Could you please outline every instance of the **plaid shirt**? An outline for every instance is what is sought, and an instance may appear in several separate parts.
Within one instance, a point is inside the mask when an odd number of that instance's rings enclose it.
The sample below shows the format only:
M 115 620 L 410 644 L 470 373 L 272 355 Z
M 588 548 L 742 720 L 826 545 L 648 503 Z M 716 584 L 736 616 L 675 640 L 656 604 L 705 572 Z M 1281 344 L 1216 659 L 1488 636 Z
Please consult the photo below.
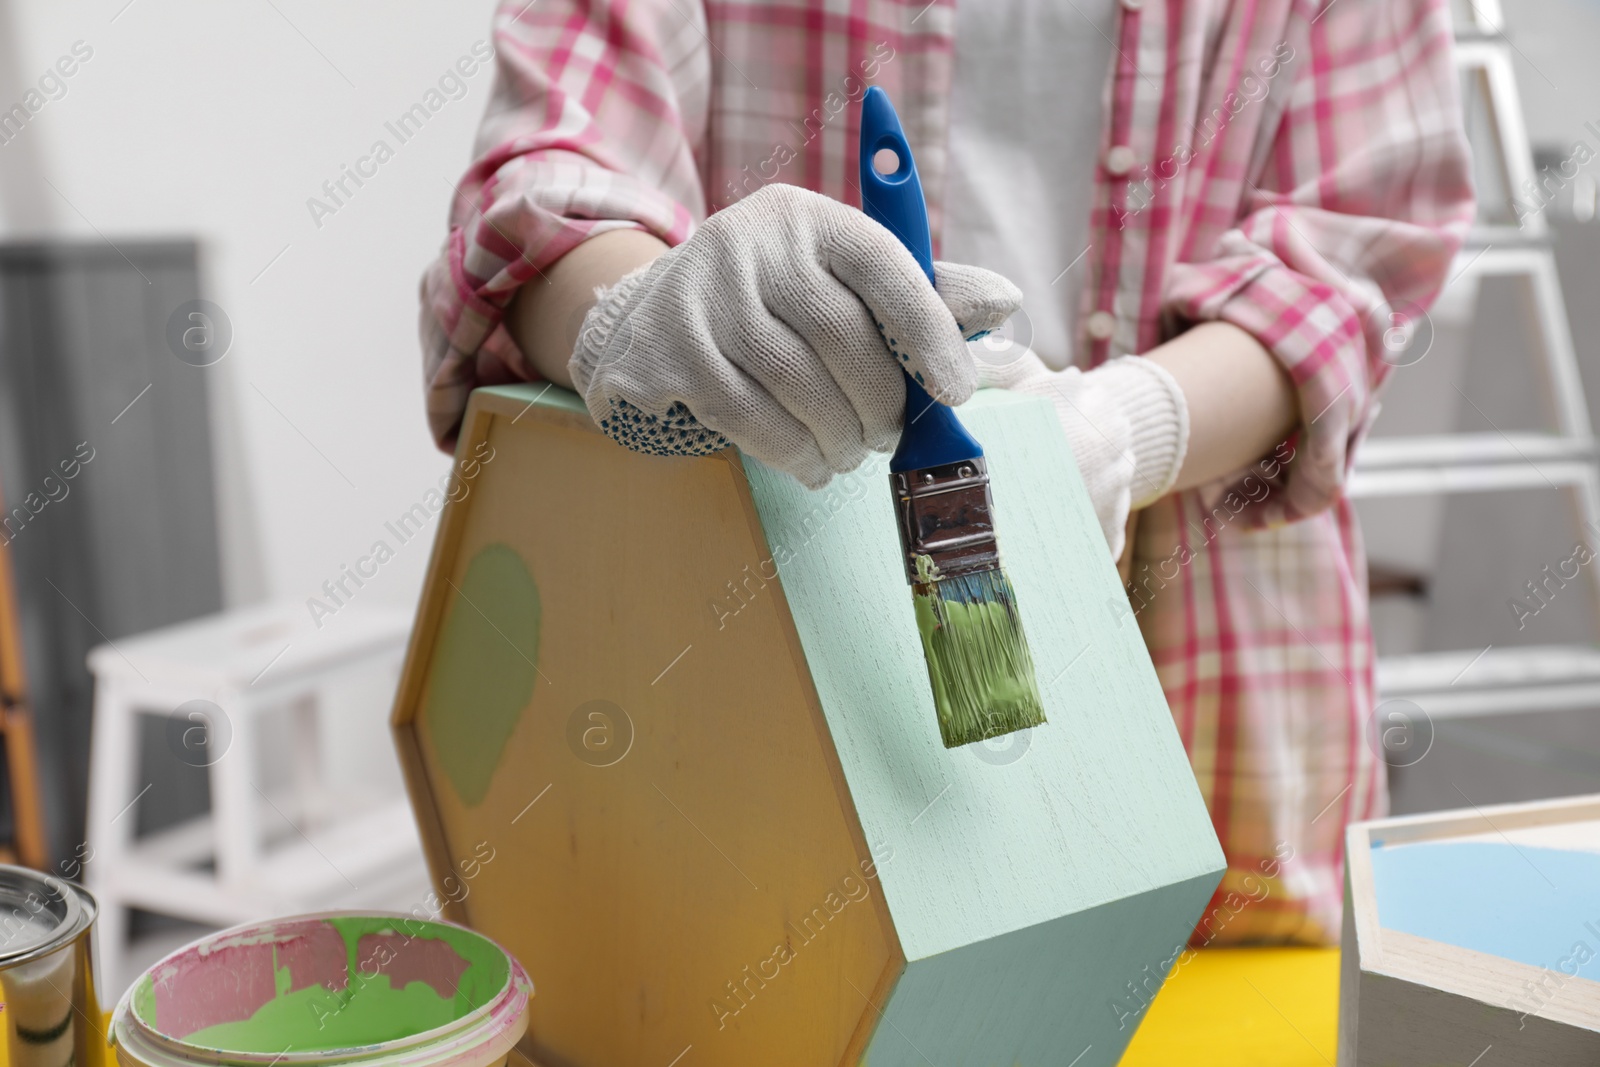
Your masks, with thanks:
M 1302 426 L 1270 458 L 1213 485 L 1168 496 L 1140 514 L 1127 604 L 1106 606 L 1121 625 L 1140 625 L 1231 866 L 1196 941 L 1335 940 L 1339 931 L 1343 826 L 1385 808 L 1384 768 L 1371 741 L 1373 657 L 1360 530 L 1342 489 L 1353 449 L 1374 415 L 1386 348 L 1438 293 L 1473 212 L 1469 170 L 1444 0 L 1122 0 L 1107 87 L 1076 349 L 1085 364 L 1148 350 L 1195 321 L 1227 320 L 1252 333 L 1280 359 L 1298 389 Z M 790 182 L 856 204 L 856 103 L 869 82 L 889 90 L 917 155 L 938 234 L 956 17 L 950 0 L 617 0 L 505 0 L 494 19 L 499 78 L 471 165 L 452 204 L 449 240 L 422 283 L 427 410 L 436 440 L 450 447 L 472 387 L 537 376 L 500 322 L 515 290 L 586 238 L 615 227 L 641 227 L 676 245 L 709 213 L 773 181 Z

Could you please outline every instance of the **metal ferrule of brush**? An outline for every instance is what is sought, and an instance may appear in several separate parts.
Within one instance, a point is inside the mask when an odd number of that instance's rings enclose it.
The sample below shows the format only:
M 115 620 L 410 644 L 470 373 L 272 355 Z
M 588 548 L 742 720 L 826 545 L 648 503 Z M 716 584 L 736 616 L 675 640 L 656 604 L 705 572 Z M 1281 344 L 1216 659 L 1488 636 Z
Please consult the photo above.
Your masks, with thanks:
M 949 464 L 890 474 L 897 505 L 898 523 L 908 584 L 919 585 L 917 557 L 929 556 L 942 579 L 998 568 L 999 560 L 992 515 L 993 507 L 985 459 L 976 457 Z

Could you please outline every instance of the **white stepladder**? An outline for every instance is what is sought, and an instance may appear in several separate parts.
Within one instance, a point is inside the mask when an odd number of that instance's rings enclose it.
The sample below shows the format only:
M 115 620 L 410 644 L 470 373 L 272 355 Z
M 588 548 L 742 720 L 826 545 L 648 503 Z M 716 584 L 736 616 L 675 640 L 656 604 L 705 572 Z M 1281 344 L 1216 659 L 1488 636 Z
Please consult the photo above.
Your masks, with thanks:
M 343 771 L 385 740 L 380 713 L 388 708 L 410 630 L 410 614 L 346 605 L 323 630 L 313 626 L 303 605 L 278 604 L 230 611 L 98 646 L 87 657 L 96 684 L 85 858 L 88 885 L 98 898 L 100 966 L 110 983 L 128 980 L 122 969 L 129 912 L 138 909 L 220 926 L 290 913 L 344 907 L 394 906 L 427 888 L 420 843 L 404 792 L 348 782 Z M 154 773 L 172 772 L 168 755 L 207 774 L 211 812 L 156 832 L 136 836 L 139 802 L 154 785 L 141 777 L 141 719 L 162 717 L 168 749 Z M 373 688 L 378 738 L 358 735 L 358 753 L 334 720 L 353 710 L 345 697 L 363 685 Z
M 1487 106 L 1488 145 L 1474 145 L 1480 155 L 1489 151 L 1513 221 L 1475 226 L 1433 318 L 1470 317 L 1480 283 L 1487 278 L 1514 278 L 1533 315 L 1536 335 L 1529 352 L 1554 432 L 1483 432 L 1368 439 L 1359 451 L 1348 489 L 1352 498 L 1409 497 L 1512 490 L 1563 490 L 1573 504 L 1581 541 L 1592 545 L 1600 534 L 1600 464 L 1559 279 L 1550 230 L 1543 211 L 1516 211 L 1511 198 L 1537 187 L 1533 161 L 1499 0 L 1470 0 L 1457 26 L 1457 65 Z M 1423 653 L 1380 658 L 1376 671 L 1379 701 L 1402 697 L 1415 703 L 1432 719 L 1600 706 L 1600 648 L 1590 645 L 1551 645 Z M 1588 578 L 1600 600 L 1600 567 L 1588 567 Z

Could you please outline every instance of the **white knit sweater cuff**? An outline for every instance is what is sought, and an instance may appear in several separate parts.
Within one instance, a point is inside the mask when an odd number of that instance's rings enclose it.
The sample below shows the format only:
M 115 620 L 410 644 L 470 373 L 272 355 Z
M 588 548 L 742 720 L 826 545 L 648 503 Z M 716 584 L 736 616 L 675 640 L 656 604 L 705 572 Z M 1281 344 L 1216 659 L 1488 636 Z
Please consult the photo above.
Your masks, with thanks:
M 1131 490 L 1133 509 L 1145 507 L 1169 492 L 1176 480 L 1186 453 L 1189 434 L 1189 416 L 1184 394 L 1172 375 L 1153 361 L 1140 356 L 1125 356 L 1108 362 L 1092 372 L 1097 384 L 1111 394 L 1129 421 L 1134 468 Z
M 654 260 L 631 270 L 610 287 L 597 287 L 594 292 L 597 299 L 583 321 L 568 367 L 574 386 L 581 396 L 587 396 L 593 368 L 602 360 L 615 332 L 631 307 L 635 293 L 642 285 L 645 276 L 658 260 Z

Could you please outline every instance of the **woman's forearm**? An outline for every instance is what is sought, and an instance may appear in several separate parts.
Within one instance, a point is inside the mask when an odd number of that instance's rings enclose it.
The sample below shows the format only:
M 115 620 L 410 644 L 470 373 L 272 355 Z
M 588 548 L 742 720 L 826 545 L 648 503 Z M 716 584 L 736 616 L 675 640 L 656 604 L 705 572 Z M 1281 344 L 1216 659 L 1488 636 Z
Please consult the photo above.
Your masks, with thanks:
M 1183 391 L 1188 408 L 1190 429 L 1187 451 L 1173 491 L 1199 486 L 1246 466 L 1269 454 L 1294 428 L 1300 419 L 1296 389 L 1280 362 L 1251 334 L 1227 322 L 1208 322 L 1196 326 L 1145 354 L 1173 375 Z
M 630 271 L 653 260 L 669 247 L 653 234 L 635 228 L 607 231 L 581 243 L 524 286 L 513 299 L 504 321 L 508 331 L 543 379 L 570 389 L 572 384 L 567 367 L 584 317 L 595 302 L 594 289 L 612 285 Z

